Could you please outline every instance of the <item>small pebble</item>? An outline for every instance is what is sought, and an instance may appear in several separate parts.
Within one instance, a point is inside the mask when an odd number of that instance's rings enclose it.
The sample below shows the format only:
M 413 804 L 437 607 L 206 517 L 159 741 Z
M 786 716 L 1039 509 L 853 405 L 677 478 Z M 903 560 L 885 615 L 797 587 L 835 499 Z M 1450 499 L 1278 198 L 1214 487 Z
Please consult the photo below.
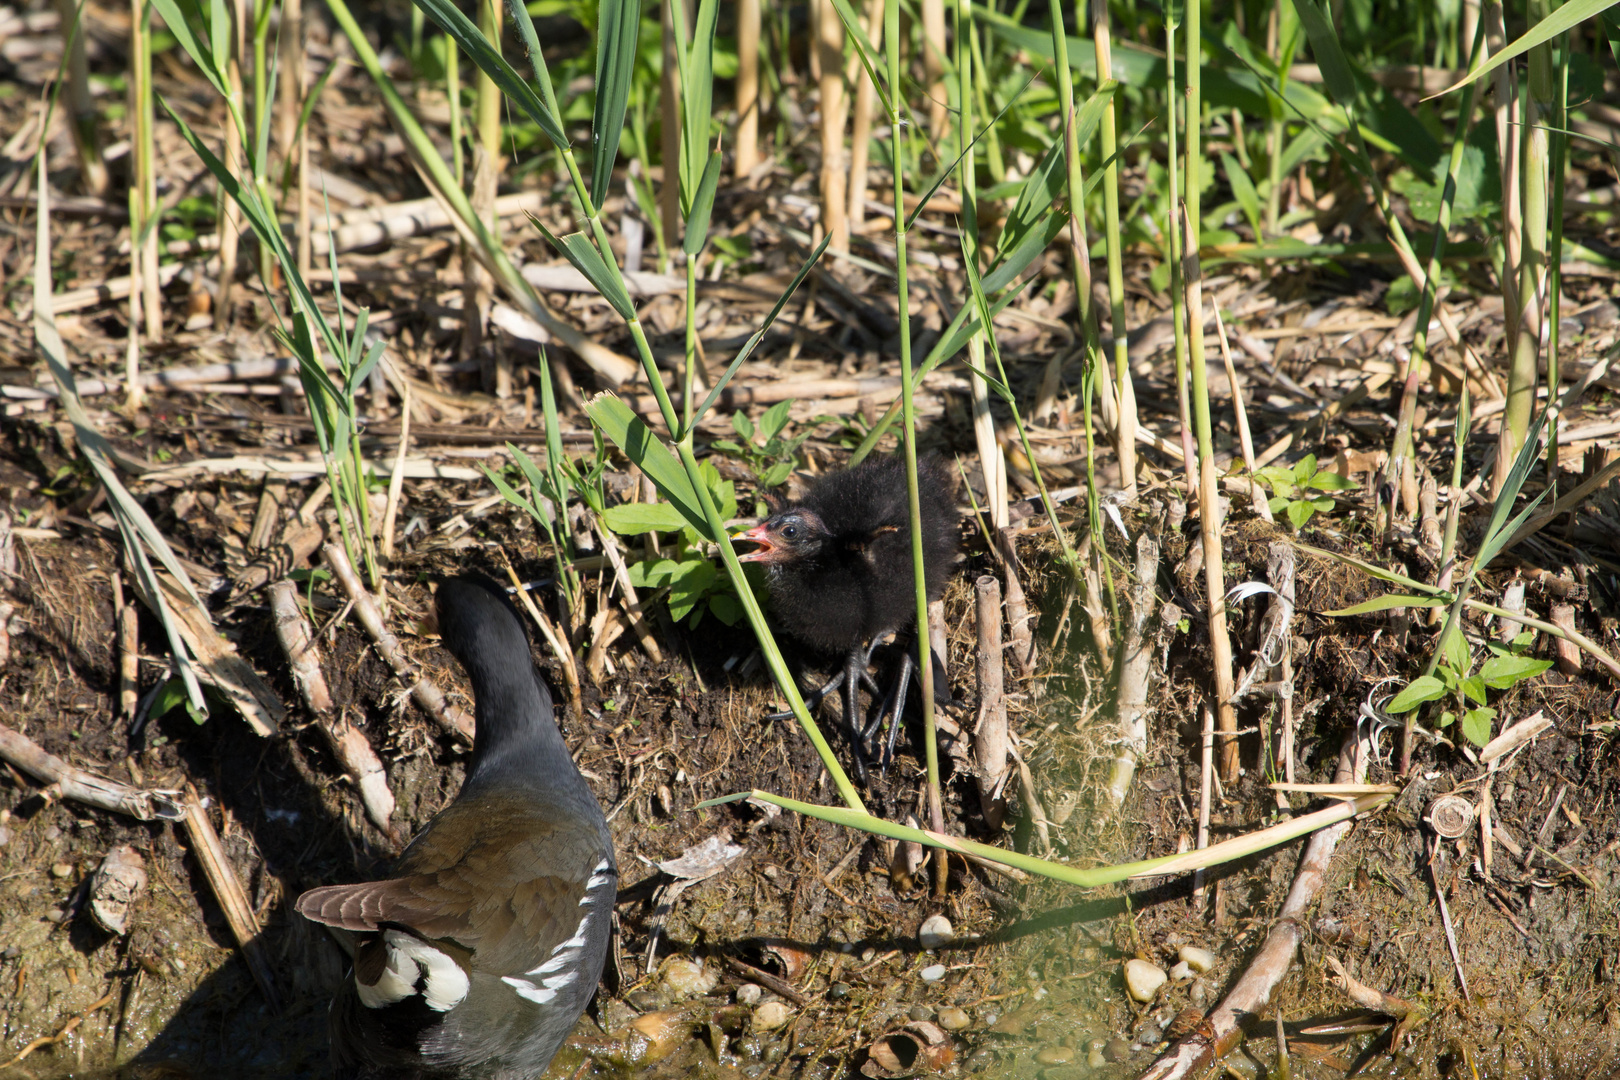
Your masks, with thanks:
M 946 971 L 946 967 L 942 964 L 935 964 L 924 968 L 920 973 L 921 980 L 927 983 L 935 983 L 940 981 L 945 977 Z
M 1125 964 L 1124 977 L 1127 991 L 1132 998 L 1139 1002 L 1150 1002 L 1167 978 L 1166 973 L 1154 964 L 1138 959 L 1131 959 Z
M 919 944 L 925 950 L 932 950 L 949 944 L 955 939 L 954 930 L 950 921 L 944 915 L 936 914 L 923 921 L 918 933 Z
M 1074 1059 L 1074 1051 L 1066 1046 L 1059 1045 L 1045 1047 L 1035 1054 L 1036 1062 L 1043 1065 L 1066 1064 Z
M 46 912 L 46 918 L 53 923 L 60 923 L 66 918 L 66 914 L 63 909 L 53 907 Z
M 1102 1068 L 1107 1062 L 1104 1052 L 1104 1042 L 1099 1039 L 1093 1039 L 1089 1045 L 1087 1055 L 1087 1065 L 1093 1069 Z
M 755 1006 L 761 1001 L 763 991 L 759 985 L 751 983 L 745 983 L 738 987 L 736 994 L 736 1000 L 738 1004 L 746 1006 Z
M 1211 951 L 1193 946 L 1187 945 L 1181 947 L 1178 952 L 1179 959 L 1186 964 L 1196 973 L 1202 974 L 1212 969 L 1215 965 L 1218 959 L 1217 955 Z
M 62 836 L 62 830 L 57 826 L 51 825 L 44 831 L 43 836 L 44 840 L 48 842 L 54 842 Z
M 1119 1063 L 1126 1061 L 1130 1055 L 1129 1043 L 1123 1038 L 1116 1036 L 1107 1040 L 1102 1049 L 1102 1055 L 1106 1062 Z
M 0 847 L 4 847 L 9 841 L 11 837 L 10 829 L 0 825 Z
M 912 1021 L 930 1021 L 933 1017 L 933 1010 L 924 1005 L 913 1005 L 908 1012 L 908 1018 Z
M 1180 983 L 1188 981 L 1193 978 L 1193 971 L 1186 961 L 1180 961 L 1170 970 L 1169 974 L 1170 978 L 1173 982 Z
M 74 868 L 71 864 L 64 862 L 57 862 L 51 868 L 51 872 L 53 876 L 60 879 L 70 876 L 73 872 Z
M 835 1000 L 841 1000 L 848 997 L 851 991 L 850 987 L 847 983 L 841 982 L 835 982 L 829 987 L 828 996 Z
M 771 1001 L 760 1005 L 753 1014 L 753 1026 L 755 1031 L 772 1031 L 780 1028 L 788 1022 L 793 1012 L 787 1004 L 777 1001 Z
M 956 1031 L 966 1029 L 971 1023 L 971 1019 L 966 1010 L 954 1006 L 942 1008 L 936 1017 L 938 1025 L 949 1031 Z

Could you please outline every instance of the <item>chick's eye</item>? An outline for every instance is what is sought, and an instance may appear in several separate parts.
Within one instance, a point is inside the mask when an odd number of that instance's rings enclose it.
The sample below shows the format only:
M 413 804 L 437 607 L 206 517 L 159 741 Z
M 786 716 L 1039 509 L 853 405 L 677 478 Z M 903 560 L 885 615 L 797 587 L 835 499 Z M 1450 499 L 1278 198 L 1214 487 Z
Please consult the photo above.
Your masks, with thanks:
M 782 534 L 785 539 L 791 540 L 796 538 L 798 534 L 798 527 L 794 525 L 787 525 L 782 530 Z

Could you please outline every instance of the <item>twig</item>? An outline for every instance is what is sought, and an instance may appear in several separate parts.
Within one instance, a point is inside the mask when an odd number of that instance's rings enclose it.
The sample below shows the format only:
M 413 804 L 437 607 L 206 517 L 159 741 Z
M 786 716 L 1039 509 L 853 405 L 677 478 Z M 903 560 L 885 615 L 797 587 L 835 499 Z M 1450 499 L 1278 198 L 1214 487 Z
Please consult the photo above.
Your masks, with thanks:
M 722 959 L 726 965 L 738 974 L 759 984 L 802 1008 L 809 1004 L 809 999 L 786 981 L 768 972 L 728 954 L 722 954 Z
M 0 724 L 0 757 L 48 786 L 44 794 L 47 798 L 62 797 L 102 809 L 123 813 L 140 820 L 180 820 L 184 815 L 183 808 L 172 792 L 140 789 L 97 776 L 73 766 L 49 753 L 22 734 L 7 726 Z
M 642 607 L 617 545 L 617 538 L 598 520 L 594 525 L 602 543 L 603 550 L 613 570 L 614 578 L 619 590 L 630 625 L 642 647 L 654 664 L 662 663 L 662 654 L 655 637 L 642 614 Z
M 340 720 L 322 671 L 319 650 L 308 625 L 298 607 L 296 584 L 284 579 L 271 587 L 270 597 L 277 638 L 287 656 L 294 680 L 335 756 L 356 786 L 368 815 L 381 831 L 398 841 L 398 834 L 390 819 L 396 805 L 384 768 L 364 734 L 354 727 Z
M 227 858 L 220 840 L 199 799 L 188 787 L 184 818 L 193 851 L 225 916 L 250 971 L 273 1011 L 279 1011 L 279 1000 L 261 937 L 262 929 L 249 899 Z
M 360 581 L 340 544 L 328 542 L 322 546 L 323 558 L 353 604 L 354 612 L 372 639 L 379 653 L 400 680 L 406 684 L 413 699 L 443 729 L 468 746 L 473 743 L 474 723 L 465 711 L 447 702 L 442 692 L 405 653 L 397 638 L 387 629 L 375 601 Z
M 979 699 L 978 716 L 974 734 L 974 750 L 977 767 L 976 780 L 980 805 L 988 827 L 998 831 L 1004 819 L 1006 804 L 1002 791 L 1008 761 L 1009 735 L 1003 679 L 1000 582 L 992 575 L 982 575 L 975 583 L 977 626 L 977 675 Z

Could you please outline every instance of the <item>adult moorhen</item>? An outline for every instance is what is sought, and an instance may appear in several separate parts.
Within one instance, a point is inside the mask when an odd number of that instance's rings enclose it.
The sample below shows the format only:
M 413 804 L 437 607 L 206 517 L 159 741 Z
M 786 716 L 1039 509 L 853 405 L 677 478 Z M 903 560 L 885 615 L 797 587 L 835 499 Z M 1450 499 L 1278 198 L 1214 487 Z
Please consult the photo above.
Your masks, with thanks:
M 858 688 L 863 683 L 877 696 L 879 691 L 866 671 L 878 640 L 915 622 L 916 606 L 908 492 L 904 459 L 897 457 L 873 457 L 854 467 L 815 479 L 799 501 L 780 507 L 764 522 L 734 538 L 760 545 L 739 560 L 764 564 L 776 619 L 789 635 L 812 648 L 843 653 L 844 669 L 810 697 L 812 709 L 827 694 L 843 686 L 844 721 L 854 743 L 857 778 L 864 778 L 863 746 L 892 706 L 895 717 L 886 752 L 892 755 L 913 661 L 910 650 L 903 653 L 895 695 L 881 706 L 871 728 L 859 721 Z M 942 595 L 959 547 L 955 476 L 947 463 L 932 455 L 918 460 L 924 572 L 928 598 L 933 601 Z M 951 700 L 941 664 L 930 652 L 936 671 L 935 698 L 943 704 Z
M 353 967 L 330 1007 L 330 1033 L 338 1077 L 401 1080 L 513 1080 L 540 1076 L 596 989 L 608 945 L 617 878 L 613 847 L 603 811 L 574 763 L 554 721 L 551 696 L 533 664 L 522 622 L 498 586 L 484 578 L 446 580 L 437 591 L 437 615 L 443 643 L 469 672 L 476 700 L 475 743 L 460 794 L 407 846 L 392 877 L 378 881 L 313 889 L 299 897 L 296 909 L 308 919 L 357 934 Z

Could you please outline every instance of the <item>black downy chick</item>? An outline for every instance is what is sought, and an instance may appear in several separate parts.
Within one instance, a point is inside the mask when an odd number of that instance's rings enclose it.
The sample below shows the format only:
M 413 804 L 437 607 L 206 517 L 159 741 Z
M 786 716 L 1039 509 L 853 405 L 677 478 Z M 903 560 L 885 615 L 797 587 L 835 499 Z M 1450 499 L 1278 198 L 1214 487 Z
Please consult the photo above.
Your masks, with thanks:
M 480 577 L 443 582 L 436 601 L 443 644 L 469 671 L 476 700 L 475 744 L 460 794 L 410 843 L 389 879 L 312 889 L 295 904 L 304 918 L 354 934 L 354 965 L 329 1010 L 332 1047 L 339 1080 L 531 1080 L 540 1076 L 597 988 L 610 936 L 617 877 L 613 846 L 602 809 L 577 768 L 554 720 L 550 693 L 533 664 L 523 625 L 500 586 Z
M 861 682 L 878 695 L 866 668 L 878 638 L 911 627 L 917 610 L 905 460 L 896 456 L 873 458 L 845 471 L 830 473 L 814 481 L 799 501 L 782 507 L 760 525 L 735 537 L 761 546 L 739 558 L 766 565 L 773 608 L 780 626 L 796 640 L 817 649 L 844 653 L 845 668 L 812 697 L 811 707 L 842 684 L 844 695 L 844 720 L 855 744 L 856 774 L 863 778 L 862 746 L 889 710 L 886 703 L 869 729 L 858 721 L 858 689 Z M 918 461 L 918 471 L 925 583 L 929 600 L 937 600 L 943 593 L 959 549 L 955 474 L 941 458 L 930 455 Z M 887 749 L 891 755 L 902 711 L 913 657 L 905 652 L 893 706 L 895 717 Z M 950 701 L 942 666 L 936 659 L 935 700 Z

